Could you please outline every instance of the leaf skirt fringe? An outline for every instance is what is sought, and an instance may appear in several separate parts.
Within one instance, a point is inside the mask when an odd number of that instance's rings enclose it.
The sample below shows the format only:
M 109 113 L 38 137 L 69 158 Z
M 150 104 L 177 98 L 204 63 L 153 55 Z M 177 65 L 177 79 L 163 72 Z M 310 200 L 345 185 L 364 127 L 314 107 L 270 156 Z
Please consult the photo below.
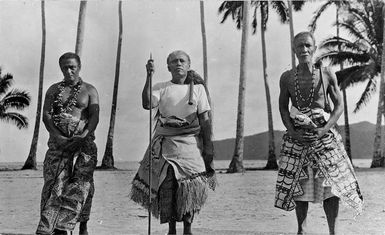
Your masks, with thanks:
M 189 213 L 192 214 L 198 213 L 207 200 L 209 188 L 213 190 L 215 189 L 217 183 L 216 179 L 215 174 L 206 175 L 206 173 L 202 174 L 199 174 L 187 179 L 178 180 L 178 186 L 176 190 L 176 221 L 182 221 L 184 215 Z M 130 198 L 135 202 L 139 204 L 143 207 L 148 210 L 150 207 L 153 217 L 160 218 L 160 210 L 159 206 L 163 204 L 159 200 L 159 192 L 153 189 L 151 191 L 151 206 L 149 200 L 149 185 L 143 181 L 136 175 L 132 183 L 132 186 L 130 194 Z

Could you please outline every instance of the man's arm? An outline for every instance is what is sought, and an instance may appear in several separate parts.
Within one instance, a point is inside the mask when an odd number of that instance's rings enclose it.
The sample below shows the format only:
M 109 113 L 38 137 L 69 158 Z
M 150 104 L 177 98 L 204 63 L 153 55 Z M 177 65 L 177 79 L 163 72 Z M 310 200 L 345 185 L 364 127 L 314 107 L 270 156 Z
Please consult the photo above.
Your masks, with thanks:
M 199 121 L 201 128 L 201 132 L 203 140 L 203 156 L 207 172 L 214 171 L 213 167 L 214 145 L 213 147 L 212 136 L 212 126 L 211 121 L 209 115 L 209 110 L 198 115 Z
M 331 69 L 325 69 L 325 74 L 327 78 L 328 83 L 327 92 L 329 95 L 333 103 L 334 107 L 330 115 L 330 117 L 325 126 L 321 128 L 316 129 L 318 137 L 320 138 L 330 130 L 330 128 L 334 126 L 343 112 L 343 105 L 342 101 L 340 88 L 339 88 L 337 79 L 334 73 L 329 70 Z
M 91 85 L 87 85 L 88 87 L 87 89 L 89 93 L 89 104 L 87 110 L 88 108 L 88 122 L 86 127 L 84 131 L 81 136 L 83 138 L 94 132 L 99 122 L 99 97 L 96 88 Z
M 154 67 L 154 61 L 151 59 L 147 61 L 146 68 L 147 73 L 146 80 L 142 93 L 142 107 L 147 110 L 151 109 L 150 108 L 150 89 L 149 82 L 152 77 L 151 77 L 155 70 Z M 151 107 L 153 108 L 157 106 L 158 102 L 157 103 L 157 98 L 154 96 L 152 96 L 152 103 Z
M 86 138 L 88 136 L 94 132 L 96 128 L 99 121 L 99 100 L 98 93 L 96 89 L 96 88 L 89 84 L 86 84 L 89 98 L 88 103 L 87 112 L 88 110 L 88 122 L 85 129 L 83 131 L 80 135 L 74 135 L 74 136 L 70 138 L 70 142 L 65 147 L 69 149 L 74 149 L 79 148 L 79 147 L 83 142 Z
M 52 85 L 47 91 L 45 97 L 43 108 L 43 114 L 42 116 L 43 122 L 46 128 L 50 135 L 54 136 L 58 138 L 64 139 L 68 139 L 67 137 L 63 136 L 59 129 L 58 130 L 53 122 L 53 121 L 52 117 L 50 113 L 51 107 L 54 100 L 55 90 L 56 85 Z
M 280 82 L 279 105 L 279 109 L 282 121 L 286 128 L 289 134 L 295 132 L 293 123 L 290 117 L 289 107 L 289 103 L 290 95 L 288 90 L 287 81 L 288 73 L 284 73 L 281 75 Z

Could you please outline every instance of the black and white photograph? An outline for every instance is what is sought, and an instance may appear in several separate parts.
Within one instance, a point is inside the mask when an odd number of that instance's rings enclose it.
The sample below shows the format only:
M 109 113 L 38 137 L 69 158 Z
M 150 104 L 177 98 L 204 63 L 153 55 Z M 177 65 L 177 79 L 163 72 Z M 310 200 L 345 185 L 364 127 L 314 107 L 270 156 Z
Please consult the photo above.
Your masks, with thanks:
M 328 234 L 333 235 L 385 235 L 385 56 L 385 2 L 381 0 L 290 0 L 284 1 L 154 0 L 0 0 L 0 235 L 136 235 L 149 234 L 242 235 Z

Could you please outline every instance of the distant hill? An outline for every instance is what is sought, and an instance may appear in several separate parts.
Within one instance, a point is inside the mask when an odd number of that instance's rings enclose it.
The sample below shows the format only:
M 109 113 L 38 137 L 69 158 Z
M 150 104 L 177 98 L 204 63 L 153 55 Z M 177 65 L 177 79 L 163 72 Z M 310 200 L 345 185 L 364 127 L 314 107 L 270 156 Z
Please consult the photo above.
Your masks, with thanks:
M 375 130 L 375 124 L 367 122 L 358 122 L 360 123 L 351 124 L 350 129 L 352 152 L 352 157 L 357 159 L 362 158 L 372 158 L 374 136 Z M 268 133 L 266 132 L 261 133 L 245 137 L 244 148 L 244 159 L 267 159 L 268 147 Z M 214 141 L 214 143 L 216 154 L 216 159 L 221 160 L 227 160 L 231 159 L 233 154 L 235 143 L 234 137 L 231 139 L 227 139 Z M 278 156 L 282 140 L 282 137 L 285 132 L 283 131 L 274 131 L 275 138 L 276 152 L 277 156 Z M 344 128 L 342 125 L 339 129 L 341 134 L 344 140 Z

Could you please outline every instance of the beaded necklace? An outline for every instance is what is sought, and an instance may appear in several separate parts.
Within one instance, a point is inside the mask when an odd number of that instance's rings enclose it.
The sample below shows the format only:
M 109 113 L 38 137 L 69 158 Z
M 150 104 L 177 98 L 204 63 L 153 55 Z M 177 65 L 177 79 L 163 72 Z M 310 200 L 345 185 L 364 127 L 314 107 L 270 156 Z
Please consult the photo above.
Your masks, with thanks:
M 294 83 L 295 98 L 298 108 L 302 109 L 301 108 L 299 104 L 299 100 L 301 100 L 303 103 L 308 102 L 308 105 L 305 107 L 301 107 L 304 108 L 310 108 L 314 100 L 315 81 L 315 68 L 313 64 L 312 69 L 312 76 L 311 74 L 312 82 L 312 86 L 310 90 L 309 96 L 305 98 L 301 93 L 300 90 L 298 75 L 298 67 L 296 70 L 294 78 L 295 84 Z
M 76 105 L 77 101 L 78 94 L 80 93 L 82 83 L 82 79 L 80 77 L 78 81 L 74 86 L 70 86 L 71 90 L 69 96 L 65 102 L 63 102 L 63 94 L 65 90 L 65 82 L 64 80 L 59 83 L 58 83 L 57 87 L 59 91 L 52 104 L 50 112 L 53 117 L 53 120 L 56 125 L 60 122 L 60 114 L 69 113 L 72 111 L 74 105 Z

